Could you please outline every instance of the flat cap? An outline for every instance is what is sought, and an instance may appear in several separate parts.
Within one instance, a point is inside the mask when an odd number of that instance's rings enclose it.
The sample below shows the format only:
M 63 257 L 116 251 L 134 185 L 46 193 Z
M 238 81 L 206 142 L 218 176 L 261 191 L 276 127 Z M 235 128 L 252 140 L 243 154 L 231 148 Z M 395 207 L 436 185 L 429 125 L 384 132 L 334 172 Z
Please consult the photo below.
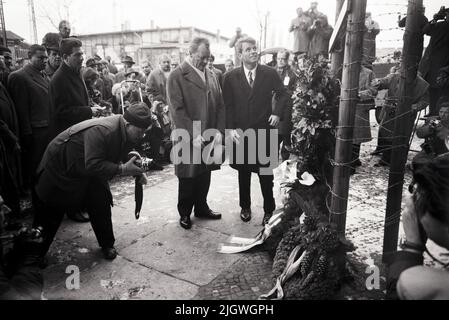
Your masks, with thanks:
M 125 110 L 124 119 L 130 124 L 143 129 L 148 129 L 152 124 L 152 112 L 145 103 L 140 102 L 132 105 Z

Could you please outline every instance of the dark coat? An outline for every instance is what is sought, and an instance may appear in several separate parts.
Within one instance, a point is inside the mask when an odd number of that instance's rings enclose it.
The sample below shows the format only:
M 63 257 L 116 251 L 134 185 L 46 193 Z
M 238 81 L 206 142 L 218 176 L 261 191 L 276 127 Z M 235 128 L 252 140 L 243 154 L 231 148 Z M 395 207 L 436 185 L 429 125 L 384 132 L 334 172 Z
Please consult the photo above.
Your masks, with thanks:
M 11 132 L 19 138 L 19 127 L 16 109 L 9 93 L 2 83 L 0 83 L 0 119 L 4 121 L 8 127 Z
M 440 69 L 445 66 L 449 65 L 449 22 L 445 21 L 444 22 L 432 23 L 428 23 L 423 30 L 424 34 L 429 35 L 431 38 L 423 60 L 420 65 L 420 71 L 422 76 L 429 84 L 431 88 L 437 87 L 436 80 Z
M 380 28 L 378 23 L 374 21 L 371 22 L 371 27 L 370 31 L 366 26 L 365 28 L 363 40 L 363 56 L 369 64 L 372 64 L 376 59 L 376 38 L 377 36 L 380 32 Z
M 92 178 L 98 180 L 109 190 L 108 181 L 119 173 L 119 163 L 126 158 L 127 153 L 132 149 L 128 146 L 124 120 L 122 116 L 113 116 L 104 118 L 95 119 L 82 122 L 68 129 L 59 135 L 49 144 L 38 169 L 38 182 L 36 186 L 36 191 L 40 199 L 46 203 L 53 206 L 76 207 L 82 205 L 89 182 Z M 110 197 L 112 205 L 112 194 Z
M 1 82 L 0 84 L 0 120 L 3 120 L 2 129 L 3 133 L 1 139 L 3 140 L 7 164 L 12 177 L 17 188 L 21 186 L 22 181 L 21 162 L 20 152 L 14 148 L 19 136 L 19 128 L 18 121 L 14 104 L 8 92 Z
M 253 87 L 250 86 L 245 75 L 243 67 L 235 69 L 226 74 L 223 87 L 223 94 L 226 107 L 227 117 L 227 128 L 232 129 L 240 129 L 244 131 L 248 129 L 256 129 L 256 136 L 261 131 L 265 130 L 267 138 L 269 138 L 269 119 L 272 114 L 278 116 L 282 119 L 286 102 L 288 97 L 284 86 L 279 76 L 275 70 L 267 66 L 259 65 L 256 72 L 256 76 Z M 245 162 L 246 169 L 258 172 L 261 166 L 258 158 L 256 165 L 250 166 Z M 245 156 L 249 155 L 248 144 L 245 144 Z M 241 165 L 232 165 L 233 168 L 238 169 L 243 168 Z M 267 139 L 267 147 L 270 143 L 269 139 Z M 273 108 L 273 93 L 275 104 Z
M 329 42 L 333 32 L 333 28 L 329 25 L 324 26 L 326 27 L 313 28 L 313 26 L 309 28 L 308 32 L 310 39 L 311 37 L 309 48 L 309 57 L 315 57 L 320 54 L 325 55 L 323 56 L 328 57 L 329 46 Z
M 221 92 L 220 86 L 216 78 L 210 70 L 206 68 L 206 84 L 189 63 L 184 62 L 170 74 L 167 83 L 167 95 L 170 113 L 173 120 L 175 129 L 183 129 L 187 131 L 192 139 L 194 132 L 193 121 L 201 121 L 201 128 L 199 133 L 203 134 L 207 129 L 217 129 L 224 134 L 226 120 L 225 117 L 225 109 Z M 207 166 L 204 164 L 194 164 L 190 162 L 192 164 L 181 164 L 175 166 L 176 175 L 180 178 L 193 178 L 211 170 L 217 169 L 217 166 Z M 180 145 L 178 141 L 174 141 L 178 148 L 180 146 L 190 149 L 193 156 L 193 146 L 191 141 L 183 141 Z
M 21 137 L 33 134 L 33 130 L 39 128 L 48 128 L 50 124 L 50 105 L 49 84 L 49 80 L 45 74 L 36 70 L 30 63 L 20 70 L 15 72 L 10 75 L 8 88 L 17 110 Z
M 312 24 L 314 20 L 307 15 L 304 14 L 299 17 L 296 17 L 293 21 L 292 19 L 291 25 L 289 31 L 294 33 L 294 40 L 293 53 L 308 53 L 310 41 L 309 33 L 307 32 L 309 28 Z
M 53 77 L 50 83 L 50 97 L 52 117 L 51 125 L 52 129 L 52 137 L 56 136 L 63 131 L 76 124 L 92 118 L 92 112 L 89 103 L 88 93 L 84 81 L 79 73 L 73 72 L 64 62 Z
M 223 72 L 220 70 L 214 67 L 212 70 L 215 75 L 216 76 L 219 83 L 222 88 L 223 84 Z
M 293 107 L 293 101 L 292 97 L 295 90 L 296 89 L 297 77 L 291 68 L 292 67 L 287 67 L 282 70 L 282 72 L 278 72 L 284 85 L 288 95 L 286 104 L 283 115 L 282 120 L 279 125 L 279 134 L 284 136 L 290 135 L 293 127 L 292 119 Z
M 156 68 L 158 69 L 152 71 L 149 76 L 146 85 L 149 88 L 147 89 L 149 93 L 156 97 L 156 96 L 161 95 L 166 101 L 167 99 L 167 94 L 166 90 L 167 86 L 167 80 L 165 76 L 163 71 L 159 68 Z

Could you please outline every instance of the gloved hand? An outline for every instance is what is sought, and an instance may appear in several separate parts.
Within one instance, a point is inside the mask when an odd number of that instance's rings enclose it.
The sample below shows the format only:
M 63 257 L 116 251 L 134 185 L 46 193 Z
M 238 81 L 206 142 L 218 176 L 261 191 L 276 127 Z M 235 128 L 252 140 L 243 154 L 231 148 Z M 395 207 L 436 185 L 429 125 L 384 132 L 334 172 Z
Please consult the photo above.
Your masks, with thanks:
M 121 175 L 126 176 L 141 176 L 144 172 L 142 168 L 138 167 L 135 163 L 137 159 L 137 157 L 133 157 L 125 164 L 120 165 L 120 169 Z

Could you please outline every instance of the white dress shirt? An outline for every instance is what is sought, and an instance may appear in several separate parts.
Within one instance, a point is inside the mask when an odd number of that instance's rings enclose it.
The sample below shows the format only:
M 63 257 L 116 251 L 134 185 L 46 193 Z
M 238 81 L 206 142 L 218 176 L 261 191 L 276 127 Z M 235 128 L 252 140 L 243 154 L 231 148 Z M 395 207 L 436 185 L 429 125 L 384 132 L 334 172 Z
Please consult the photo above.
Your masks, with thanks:
M 250 70 L 245 67 L 247 66 L 244 66 L 244 70 L 246 78 L 248 82 L 249 85 L 250 83 L 249 72 L 253 73 L 252 74 L 253 82 L 253 86 L 256 78 L 257 69 L 258 65 L 256 65 L 256 67 L 254 69 Z

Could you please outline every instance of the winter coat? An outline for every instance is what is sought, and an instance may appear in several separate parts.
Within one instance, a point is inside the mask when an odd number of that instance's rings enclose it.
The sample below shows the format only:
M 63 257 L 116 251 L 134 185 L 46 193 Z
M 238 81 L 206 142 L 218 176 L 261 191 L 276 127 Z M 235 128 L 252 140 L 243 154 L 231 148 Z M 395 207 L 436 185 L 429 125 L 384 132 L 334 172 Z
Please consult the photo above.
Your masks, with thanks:
M 50 83 L 50 98 L 52 119 L 51 122 L 51 137 L 54 137 L 68 128 L 78 123 L 92 118 L 92 112 L 89 103 L 87 89 L 80 73 L 75 72 L 63 62 L 63 63 L 53 77 Z
M 36 191 L 40 199 L 50 205 L 76 208 L 83 204 L 86 194 L 87 187 L 91 178 L 101 182 L 103 186 L 109 190 L 108 181 L 120 173 L 119 162 L 126 160 L 127 153 L 132 149 L 128 144 L 123 116 L 118 115 L 109 117 L 90 120 L 82 122 L 66 130 L 56 137 L 49 145 L 38 168 L 38 182 L 36 186 Z M 112 205 L 112 194 L 110 200 Z
M 303 14 L 303 15 L 294 19 L 291 24 L 289 31 L 294 33 L 294 40 L 293 53 L 308 53 L 310 42 L 310 38 L 308 32 L 307 32 L 313 21 L 309 16 Z
M 194 152 L 193 147 L 192 140 L 198 137 L 193 134 L 202 134 L 208 129 L 216 129 L 223 133 L 225 129 L 225 109 L 219 83 L 212 71 L 207 68 L 205 69 L 206 77 L 206 84 L 189 63 L 185 61 L 176 69 L 170 75 L 167 82 L 167 95 L 170 114 L 173 120 L 175 129 L 184 129 L 189 133 L 190 141 L 182 140 L 183 141 L 174 140 L 175 147 L 179 147 L 190 150 L 191 162 L 175 165 L 175 173 L 180 178 L 194 178 L 208 171 L 218 169 L 218 166 L 209 166 L 203 163 L 199 164 L 194 164 L 192 160 Z M 201 126 L 196 133 L 193 121 L 200 121 Z
M 243 67 L 235 69 L 226 74 L 223 87 L 223 94 L 226 107 L 227 117 L 227 128 L 232 129 L 240 129 L 244 132 L 248 129 L 254 129 L 258 138 L 259 134 L 265 133 L 267 139 L 266 143 L 268 150 L 271 145 L 270 132 L 269 118 L 273 115 L 278 116 L 283 121 L 284 109 L 288 98 L 286 92 L 285 88 L 279 76 L 275 70 L 269 67 L 262 65 L 258 65 L 256 72 L 256 76 L 252 89 L 249 84 Z M 247 160 L 243 163 L 237 163 L 235 153 L 232 167 L 237 170 L 246 169 L 255 172 L 259 172 L 261 167 L 266 167 L 257 156 L 256 164 L 249 163 Z M 244 151 L 246 159 L 251 151 L 249 146 L 246 142 Z M 259 144 L 258 140 L 254 151 L 258 154 Z M 275 101 L 274 108 L 272 102 Z

